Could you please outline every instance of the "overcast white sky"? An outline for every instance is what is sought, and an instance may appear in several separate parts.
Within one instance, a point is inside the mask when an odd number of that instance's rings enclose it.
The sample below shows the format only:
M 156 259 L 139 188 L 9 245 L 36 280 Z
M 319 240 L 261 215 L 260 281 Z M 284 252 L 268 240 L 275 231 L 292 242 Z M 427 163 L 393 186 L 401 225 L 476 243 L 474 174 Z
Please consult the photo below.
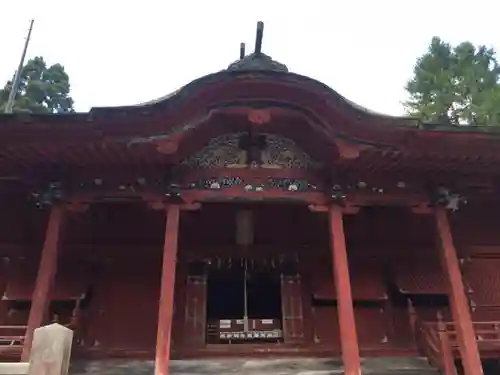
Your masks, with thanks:
M 12 77 L 19 60 L 30 18 L 36 19 L 27 58 L 40 55 L 50 63 L 60 62 L 69 74 L 77 111 L 86 111 L 93 106 L 136 104 L 166 95 L 198 77 L 224 68 L 238 57 L 240 41 L 247 42 L 247 52 L 253 51 L 256 21 L 265 21 L 263 52 L 288 65 L 291 71 L 318 79 L 348 98 L 373 110 L 395 115 L 403 113 L 401 102 L 405 99 L 404 85 L 411 75 L 416 58 L 425 51 L 432 37 L 438 35 L 454 44 L 466 40 L 493 46 L 500 52 L 500 29 L 498 25 L 500 2 L 495 0 L 478 0 L 462 3 L 452 0 L 399 1 L 395 0 L 307 0 L 249 0 L 245 1 L 203 0 L 162 1 L 158 0 L 84 0 L 2 0 L 0 15 L 0 85 Z

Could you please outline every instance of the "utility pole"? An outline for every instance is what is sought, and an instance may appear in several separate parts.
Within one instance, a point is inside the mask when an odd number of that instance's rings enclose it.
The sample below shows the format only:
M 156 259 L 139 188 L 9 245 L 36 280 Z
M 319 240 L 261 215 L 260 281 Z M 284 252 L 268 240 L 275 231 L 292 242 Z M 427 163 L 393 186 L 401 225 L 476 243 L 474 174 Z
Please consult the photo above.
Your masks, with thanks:
M 9 95 L 8 100 L 5 107 L 4 113 L 12 113 L 13 108 L 17 91 L 20 83 L 21 74 L 24 64 L 25 57 L 30 40 L 32 30 L 34 22 L 34 20 L 31 20 L 29 29 L 28 33 L 23 50 L 18 68 L 15 74 L 11 89 Z

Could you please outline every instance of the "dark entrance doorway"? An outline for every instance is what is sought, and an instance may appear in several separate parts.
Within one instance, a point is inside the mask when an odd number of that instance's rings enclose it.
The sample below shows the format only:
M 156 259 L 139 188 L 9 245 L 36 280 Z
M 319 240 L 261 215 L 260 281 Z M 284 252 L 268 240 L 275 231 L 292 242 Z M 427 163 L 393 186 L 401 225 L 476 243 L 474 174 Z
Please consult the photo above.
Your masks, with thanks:
M 214 344 L 228 344 L 274 342 L 280 342 L 282 338 L 282 311 L 280 270 L 272 266 L 274 262 L 245 259 L 230 259 L 209 268 L 207 283 L 207 343 Z

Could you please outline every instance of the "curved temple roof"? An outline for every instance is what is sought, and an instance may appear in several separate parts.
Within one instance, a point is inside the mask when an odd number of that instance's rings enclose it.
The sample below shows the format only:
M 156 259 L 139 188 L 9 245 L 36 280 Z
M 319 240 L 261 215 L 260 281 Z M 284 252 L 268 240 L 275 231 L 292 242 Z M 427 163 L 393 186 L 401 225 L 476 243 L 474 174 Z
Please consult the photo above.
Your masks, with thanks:
M 235 102 L 242 98 L 235 98 L 235 94 L 245 90 L 249 84 L 258 83 L 259 87 L 255 89 L 253 98 L 265 97 L 269 98 L 268 89 L 271 85 L 275 88 L 273 102 L 290 102 L 291 97 L 302 90 L 301 98 L 313 95 L 316 102 L 337 112 L 348 113 L 350 118 L 359 122 L 388 125 L 392 125 L 398 128 L 414 129 L 445 132 L 474 133 L 494 133 L 488 136 L 500 136 L 500 129 L 489 127 L 480 127 L 456 126 L 445 124 L 424 124 L 412 117 L 387 115 L 370 110 L 347 99 L 326 85 L 314 79 L 290 72 L 286 65 L 273 59 L 262 52 L 262 43 L 264 27 L 263 22 L 258 22 L 254 52 L 245 55 L 245 45 L 241 43 L 239 59 L 231 64 L 224 70 L 198 78 L 172 93 L 154 100 L 139 104 L 113 107 L 93 107 L 89 112 L 65 114 L 0 114 L 0 125 L 25 123 L 42 124 L 47 123 L 65 125 L 79 123 L 83 126 L 91 122 L 102 127 L 107 124 L 116 128 L 116 123 L 125 119 L 141 122 L 140 118 L 158 113 L 164 118 L 171 115 L 179 122 L 178 112 L 189 104 L 196 105 L 198 96 L 215 87 L 210 105 L 214 106 L 214 98 L 227 87 L 238 84 L 239 88 L 235 91 L 233 86 L 231 93 L 218 99 L 223 106 L 231 101 Z M 276 86 L 282 86 L 278 94 Z M 287 98 L 279 97 L 286 92 Z M 295 93 L 288 93 L 292 89 Z M 204 110 L 211 110 L 205 106 Z M 303 100 L 297 98 L 296 102 Z M 301 106 L 300 102 L 294 104 Z M 391 129 L 381 128 L 386 131 Z
M 35 155 L 47 153 L 47 158 L 61 159 L 64 155 L 70 155 L 73 148 L 78 149 L 74 156 L 76 161 L 80 154 L 89 156 L 86 160 L 104 160 L 116 153 L 118 160 L 140 159 L 145 155 L 152 161 L 162 160 L 163 154 L 171 154 L 191 151 L 188 139 L 195 140 L 194 129 L 205 125 L 214 127 L 205 132 L 206 128 L 199 131 L 200 139 L 221 130 L 216 121 L 218 114 L 254 114 L 262 109 L 285 122 L 301 128 L 282 127 L 296 137 L 311 134 L 305 142 L 310 149 L 322 149 L 320 157 L 333 160 L 339 155 L 353 163 L 365 161 L 371 165 L 377 160 L 384 165 L 397 162 L 412 166 L 416 160 L 426 168 L 447 163 L 468 170 L 486 169 L 500 164 L 499 146 L 500 128 L 455 126 L 435 124 L 423 124 L 414 118 L 383 115 L 359 106 L 317 80 L 290 72 L 286 66 L 262 52 L 263 23 L 258 23 L 254 53 L 245 54 L 245 46 L 241 44 L 239 59 L 223 70 L 194 80 L 175 92 L 159 99 L 137 105 L 114 107 L 96 107 L 85 113 L 55 114 L 0 114 L 0 144 L 5 151 L 5 169 L 22 161 L 17 155 L 31 155 L 28 163 L 40 162 Z M 279 126 L 280 120 L 269 124 Z M 0 152 L 0 168 L 2 159 Z
M 89 112 L 95 114 L 123 111 L 152 110 L 156 107 L 170 107 L 175 105 L 179 99 L 186 99 L 197 91 L 212 83 L 226 81 L 251 74 L 273 80 L 293 81 L 297 83 L 312 87 L 321 92 L 325 98 L 336 102 L 350 110 L 356 112 L 359 116 L 397 126 L 403 126 L 425 130 L 444 131 L 452 131 L 470 133 L 484 133 L 485 131 L 493 133 L 500 133 L 499 129 L 487 126 L 471 127 L 432 123 L 421 123 L 418 119 L 408 116 L 393 116 L 375 111 L 360 105 L 348 99 L 323 83 L 311 78 L 290 72 L 287 66 L 262 52 L 262 45 L 264 26 L 263 22 L 258 22 L 256 34 L 255 51 L 249 54 L 245 54 L 245 44 L 241 42 L 239 59 L 232 63 L 224 70 L 204 76 L 191 82 L 179 89 L 167 95 L 140 104 L 114 107 L 95 107 Z
M 341 100 L 354 109 L 366 115 L 389 119 L 393 119 L 399 122 L 404 121 L 411 121 L 412 125 L 416 125 L 416 120 L 408 117 L 388 115 L 371 110 L 347 99 L 329 87 L 320 82 L 310 78 L 296 74 L 290 72 L 286 65 L 273 59 L 262 52 L 262 43 L 264 27 L 263 22 L 259 21 L 257 25 L 255 48 L 253 53 L 245 55 L 245 44 L 241 42 L 240 49 L 240 55 L 239 59 L 229 65 L 228 68 L 220 72 L 207 75 L 191 82 L 180 89 L 159 98 L 131 106 L 110 107 L 100 107 L 92 108 L 92 111 L 97 111 L 111 109 L 121 109 L 143 107 L 148 107 L 160 104 L 174 98 L 178 95 L 182 95 L 186 91 L 190 91 L 197 86 L 203 85 L 203 83 L 213 81 L 218 75 L 222 80 L 224 75 L 233 73 L 235 75 L 256 72 L 263 74 L 285 74 L 312 84 L 317 85 L 320 89 L 328 91 L 330 95 L 334 96 Z

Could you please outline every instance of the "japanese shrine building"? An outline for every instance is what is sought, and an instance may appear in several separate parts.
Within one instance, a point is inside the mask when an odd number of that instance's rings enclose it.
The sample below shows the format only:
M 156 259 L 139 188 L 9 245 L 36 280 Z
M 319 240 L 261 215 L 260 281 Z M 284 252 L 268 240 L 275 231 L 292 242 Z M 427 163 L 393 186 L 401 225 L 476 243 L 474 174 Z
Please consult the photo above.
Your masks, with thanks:
M 75 329 L 74 357 L 102 357 L 155 358 L 157 368 L 167 373 L 170 359 L 242 355 L 275 355 L 342 356 L 346 374 L 359 374 L 360 357 L 424 355 L 443 372 L 460 358 L 466 375 L 481 374 L 481 359 L 498 356 L 500 339 L 495 330 L 500 319 L 500 197 L 500 147 L 498 133 L 476 128 L 423 124 L 413 119 L 381 115 L 361 108 L 318 81 L 288 71 L 287 67 L 261 52 L 262 29 L 258 28 L 255 52 L 246 56 L 243 46 L 240 59 L 224 70 L 198 79 L 163 99 L 135 106 L 93 109 L 87 113 L 52 115 L 22 114 L 0 115 L 0 250 L 2 258 L 0 317 L 1 355 L 8 358 L 28 358 L 33 328 L 54 320 Z

